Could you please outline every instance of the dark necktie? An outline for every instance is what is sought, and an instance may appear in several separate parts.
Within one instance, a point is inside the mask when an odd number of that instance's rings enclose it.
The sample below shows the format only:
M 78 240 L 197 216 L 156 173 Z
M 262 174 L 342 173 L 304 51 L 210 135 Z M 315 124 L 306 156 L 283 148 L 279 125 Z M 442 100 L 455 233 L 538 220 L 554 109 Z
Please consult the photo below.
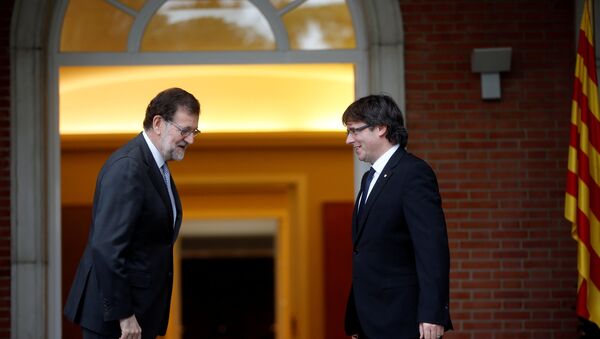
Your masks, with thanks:
M 364 183 L 361 195 L 361 200 L 359 210 L 360 214 L 363 210 L 367 199 L 368 191 L 369 193 L 369 188 L 375 173 L 375 170 L 371 167 Z
M 170 200 L 173 213 L 173 224 L 175 223 L 176 215 L 175 199 L 171 188 L 170 179 L 170 172 L 168 168 L 166 161 L 161 168 L 161 173 L 162 175 L 168 191 Z

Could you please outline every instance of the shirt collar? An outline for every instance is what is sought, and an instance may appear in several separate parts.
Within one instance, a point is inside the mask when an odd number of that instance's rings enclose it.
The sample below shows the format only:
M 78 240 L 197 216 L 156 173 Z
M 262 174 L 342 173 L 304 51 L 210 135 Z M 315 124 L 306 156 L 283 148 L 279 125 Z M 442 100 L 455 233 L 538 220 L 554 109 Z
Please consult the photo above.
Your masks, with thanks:
M 164 158 L 163 157 L 160 153 L 159 151 L 150 139 L 144 130 L 142 133 L 145 140 L 148 145 L 149 148 L 158 167 L 158 168 L 162 168 L 162 167 L 165 162 Z
M 378 173 L 381 173 L 385 166 L 389 160 L 399 147 L 399 145 L 397 144 L 393 146 L 388 150 L 374 162 L 372 166 L 374 170 Z

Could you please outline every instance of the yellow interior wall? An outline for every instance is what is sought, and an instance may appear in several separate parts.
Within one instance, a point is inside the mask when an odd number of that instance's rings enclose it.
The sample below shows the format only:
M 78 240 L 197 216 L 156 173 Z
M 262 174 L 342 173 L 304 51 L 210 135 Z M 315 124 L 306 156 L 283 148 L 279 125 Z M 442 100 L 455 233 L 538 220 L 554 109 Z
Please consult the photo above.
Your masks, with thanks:
M 201 103 L 201 115 L 199 129 L 206 133 L 275 132 L 321 131 L 340 132 L 345 131 L 339 116 L 353 99 L 355 92 L 353 64 L 335 64 L 251 64 L 229 65 L 171 65 L 131 66 L 62 66 L 59 70 L 59 126 L 61 134 L 95 134 L 134 133 L 141 128 L 140 109 L 144 109 L 156 94 L 168 87 L 180 87 L 195 95 Z
M 301 133 L 238 133 L 202 134 L 188 150 L 183 161 L 170 164 L 172 174 L 177 185 L 184 208 L 184 218 L 248 218 L 264 216 L 277 217 L 281 222 L 278 236 L 286 247 L 279 249 L 277 292 L 282 309 L 278 313 L 278 339 L 291 338 L 293 329 L 282 322 L 294 318 L 297 325 L 294 336 L 303 339 L 323 337 L 324 330 L 322 224 L 321 207 L 325 202 L 354 200 L 352 149 L 344 144 L 345 136 L 343 132 Z M 62 135 L 62 204 L 67 205 L 80 205 L 91 204 L 97 174 L 108 155 L 134 135 Z M 171 338 L 176 338 L 181 329 L 177 323 L 178 311 L 173 311 L 170 325 Z M 293 267 L 285 267 L 286 262 Z

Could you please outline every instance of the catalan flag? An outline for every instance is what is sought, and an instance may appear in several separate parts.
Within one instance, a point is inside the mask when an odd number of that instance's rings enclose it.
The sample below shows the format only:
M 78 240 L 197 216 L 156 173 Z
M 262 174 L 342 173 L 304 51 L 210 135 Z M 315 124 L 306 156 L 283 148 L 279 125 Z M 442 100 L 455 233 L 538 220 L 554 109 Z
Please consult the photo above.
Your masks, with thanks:
M 572 235 L 578 244 L 578 286 L 576 311 L 578 316 L 600 325 L 600 129 L 600 112 L 598 100 L 598 85 L 596 69 L 592 20 L 591 17 L 592 9 L 590 0 L 585 0 L 584 9 L 580 27 L 572 103 L 569 150 L 568 155 L 568 169 L 565 206 L 565 216 L 572 224 Z

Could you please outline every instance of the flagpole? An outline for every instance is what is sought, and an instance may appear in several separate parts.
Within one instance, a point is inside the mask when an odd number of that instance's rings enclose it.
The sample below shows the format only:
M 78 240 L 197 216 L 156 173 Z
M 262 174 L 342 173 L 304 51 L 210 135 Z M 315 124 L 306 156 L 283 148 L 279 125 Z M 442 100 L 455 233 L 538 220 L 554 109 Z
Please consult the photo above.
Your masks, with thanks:
M 596 35 L 595 33 L 596 31 L 595 11 L 594 0 L 590 0 L 589 7 L 590 15 L 591 19 L 591 23 L 593 35 L 593 40 L 594 46 L 597 46 Z

